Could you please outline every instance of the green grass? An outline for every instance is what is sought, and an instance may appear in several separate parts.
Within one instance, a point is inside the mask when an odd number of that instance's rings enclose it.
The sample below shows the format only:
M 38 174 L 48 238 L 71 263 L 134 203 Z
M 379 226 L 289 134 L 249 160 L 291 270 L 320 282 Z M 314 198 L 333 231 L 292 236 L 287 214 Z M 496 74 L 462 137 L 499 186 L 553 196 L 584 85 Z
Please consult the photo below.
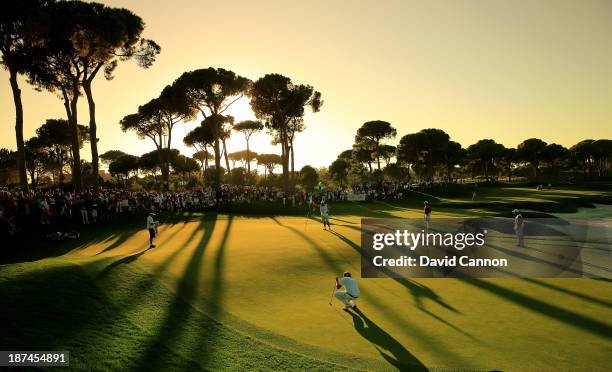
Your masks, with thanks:
M 612 216 L 607 207 L 594 208 L 594 202 L 605 202 L 611 195 L 605 188 L 565 189 L 540 192 L 526 188 L 484 188 L 475 204 L 465 196 L 445 197 L 438 192 L 412 195 L 407 201 L 332 205 L 334 234 L 322 231 L 319 221 L 290 216 L 190 215 L 165 220 L 155 249 L 147 250 L 147 234 L 140 220 L 82 231 L 80 240 L 59 246 L 22 247 L 42 260 L 0 265 L 0 350 L 70 350 L 72 368 L 83 370 L 329 370 L 354 369 L 365 370 L 405 369 L 550 370 L 563 369 L 606 370 L 612 361 L 612 282 L 608 280 L 578 279 L 361 279 L 360 313 L 344 313 L 337 302 L 328 306 L 334 276 L 346 270 L 359 273 L 360 217 L 419 217 L 423 199 L 432 200 L 436 215 L 504 215 L 516 205 L 531 205 L 528 213 L 565 216 Z

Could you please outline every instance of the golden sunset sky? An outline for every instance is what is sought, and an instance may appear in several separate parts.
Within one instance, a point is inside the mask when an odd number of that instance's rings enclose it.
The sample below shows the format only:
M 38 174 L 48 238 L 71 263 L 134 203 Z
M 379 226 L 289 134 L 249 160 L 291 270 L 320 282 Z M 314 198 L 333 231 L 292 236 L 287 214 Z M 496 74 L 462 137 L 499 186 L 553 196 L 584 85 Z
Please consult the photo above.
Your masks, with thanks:
M 329 0 L 285 1 L 112 0 L 102 2 L 111 6 L 128 8 L 143 18 L 147 25 L 144 36 L 158 42 L 163 49 L 155 64 L 147 71 L 130 62 L 120 63 L 112 82 L 99 76 L 94 85 L 98 116 L 100 153 L 114 148 L 137 155 L 153 149 L 152 143 L 120 130 L 119 120 L 155 96 L 184 71 L 212 66 L 226 68 L 253 80 L 272 72 L 286 75 L 298 83 L 310 84 L 322 92 L 325 102 L 320 113 L 306 115 L 307 130 L 296 139 L 296 165 L 328 166 L 341 151 L 351 147 L 356 129 L 365 121 L 381 119 L 391 122 L 398 130 L 398 137 L 389 143 L 395 144 L 405 134 L 432 127 L 444 129 L 455 140 L 467 146 L 483 138 L 491 138 L 508 146 L 515 146 L 524 139 L 534 137 L 568 146 L 586 138 L 612 138 L 612 1 L 599 0 L 429 1 L 333 1 Z M 61 101 L 51 93 L 35 91 L 21 79 L 25 114 L 25 134 L 28 139 L 45 119 L 65 117 Z M 1 147 L 15 148 L 13 104 L 6 71 L 1 71 L 0 98 Z M 176 148 L 189 155 L 194 151 L 182 145 L 182 136 L 200 122 L 178 125 L 173 141 Z M 252 150 L 260 152 L 281 152 L 269 144 L 270 136 L 262 133 L 253 137 Z M 253 117 L 245 99 L 231 113 L 239 120 Z M 237 133 L 230 142 L 230 152 L 245 148 L 243 137 Z M 87 102 L 82 97 L 79 109 L 79 123 L 88 124 Z M 90 159 L 87 144 L 82 152 L 85 159 Z

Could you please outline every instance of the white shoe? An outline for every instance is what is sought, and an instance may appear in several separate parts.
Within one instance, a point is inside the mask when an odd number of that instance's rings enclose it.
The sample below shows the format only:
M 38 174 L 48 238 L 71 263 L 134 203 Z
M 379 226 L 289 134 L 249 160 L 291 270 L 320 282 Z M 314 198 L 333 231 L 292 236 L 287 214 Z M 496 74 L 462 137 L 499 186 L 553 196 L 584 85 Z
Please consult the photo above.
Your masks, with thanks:
M 353 306 L 345 305 L 343 308 L 343 310 L 347 310 L 351 308 Z

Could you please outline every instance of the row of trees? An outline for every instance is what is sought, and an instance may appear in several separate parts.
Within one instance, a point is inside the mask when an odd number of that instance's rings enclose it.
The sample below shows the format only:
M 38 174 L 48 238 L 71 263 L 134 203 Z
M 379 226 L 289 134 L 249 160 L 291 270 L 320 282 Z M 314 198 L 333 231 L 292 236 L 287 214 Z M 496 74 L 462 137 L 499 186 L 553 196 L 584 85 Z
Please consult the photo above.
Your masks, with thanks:
M 161 172 L 159 158 L 164 159 L 168 172 L 180 176 L 185 185 L 185 178 L 195 179 L 197 184 L 209 184 L 216 171 L 214 166 L 209 167 L 208 162 L 213 157 L 205 151 L 197 152 L 190 157 L 184 156 L 176 149 L 157 149 L 139 156 L 130 155 L 120 150 L 111 150 L 100 155 L 100 159 L 108 168 L 110 175 L 116 178 L 118 184 L 126 185 L 128 180 L 150 176 L 156 185 L 158 181 L 157 175 Z M 38 186 L 41 179 L 44 186 L 63 186 L 67 180 L 71 182 L 70 165 L 73 160 L 70 127 L 66 119 L 49 119 L 36 130 L 36 135 L 25 141 L 26 155 L 26 169 L 34 189 Z M 276 167 L 282 164 L 281 156 L 274 154 L 259 154 L 244 150 L 228 154 L 233 164 L 232 169 L 221 167 L 221 173 L 229 175 L 223 182 L 242 184 L 253 183 L 258 177 L 256 172 L 251 172 L 250 165 L 252 161 L 256 161 L 257 165 L 263 167 L 263 176 L 260 181 L 269 181 Z M 17 152 L 6 149 L 0 149 L 0 184 L 11 184 L 17 173 Z M 81 161 L 83 173 L 90 183 L 94 175 L 91 163 Z M 81 145 L 89 141 L 88 126 L 79 125 Z M 195 173 L 199 173 L 199 179 L 194 178 Z M 236 162 L 241 162 L 240 166 L 236 167 Z
M 191 158 L 181 154 L 177 149 L 154 150 L 139 156 L 130 155 L 119 150 L 110 150 L 100 156 L 101 160 L 108 165 L 109 173 L 117 179 L 119 183 L 126 185 L 131 175 L 134 179 L 140 175 L 153 177 L 157 181 L 157 175 L 161 170 L 159 159 L 164 158 L 164 166 L 168 166 L 168 173 L 180 174 L 184 185 L 186 176 L 192 177 L 195 172 L 199 172 L 200 178 L 198 184 L 208 184 L 207 179 L 212 179 L 217 172 L 215 165 L 208 166 L 207 162 L 196 152 Z M 244 154 L 246 150 L 229 154 L 231 159 L 233 155 L 240 158 L 235 161 L 241 161 L 243 166 L 230 168 L 220 168 L 221 175 L 228 174 L 224 182 L 237 184 L 254 183 L 255 175 L 246 167 L 248 163 Z M 258 166 L 264 167 L 264 175 L 262 181 L 273 175 L 275 168 L 283 163 L 281 157 L 276 154 L 258 154 L 254 156 Z M 164 182 L 170 183 L 168 177 Z M 210 155 L 207 154 L 206 158 L 210 159 Z
M 515 148 L 507 148 L 491 139 L 481 140 L 465 149 L 440 129 L 427 129 L 403 136 L 397 147 L 382 143 L 386 139 L 394 137 L 396 130 L 387 122 L 367 122 L 358 131 L 353 148 L 342 152 L 329 168 L 328 172 L 307 166 L 295 174 L 294 180 L 308 188 L 314 185 L 306 180 L 320 177 L 325 183 L 331 178 L 342 184 L 348 181 L 355 183 L 380 179 L 384 177 L 403 181 L 412 175 L 419 180 L 446 179 L 476 177 L 489 181 L 505 175 L 510 182 L 515 175 L 537 179 L 542 176 L 549 180 L 558 178 L 562 171 L 567 177 L 582 173 L 584 177 L 602 177 L 611 175 L 612 140 L 583 140 L 568 149 L 557 144 L 547 144 L 538 138 L 527 139 Z M 214 165 L 209 166 L 209 160 L 214 160 L 214 156 L 206 148 L 196 152 L 189 158 L 170 148 L 159 148 L 139 157 L 127 154 L 119 150 L 111 150 L 100 156 L 101 160 L 108 165 L 110 173 L 124 185 L 131 175 L 151 176 L 157 185 L 157 173 L 164 173 L 161 164 L 167 167 L 166 174 L 174 173 L 182 176 L 184 185 L 186 175 L 200 184 L 211 184 L 218 174 L 225 175 L 224 182 L 240 184 L 261 182 L 268 185 L 278 185 L 278 178 L 272 176 L 275 168 L 283 163 L 282 156 L 275 154 L 261 154 L 248 150 L 229 153 L 227 157 L 233 165 L 219 168 Z M 42 176 L 47 184 L 62 185 L 74 159 L 71 143 L 71 128 L 66 119 L 49 119 L 36 130 L 36 135 L 24 142 L 27 157 L 26 170 L 35 188 Z M 0 149 L 0 182 L 5 183 L 11 179 L 11 171 L 16 168 L 17 154 L 6 149 Z M 236 124 L 234 130 L 239 131 L 250 128 L 245 135 L 247 142 L 254 131 L 261 130 L 259 122 L 250 122 L 246 125 Z M 89 127 L 79 124 L 80 147 L 89 141 Z M 253 160 L 264 169 L 263 179 L 250 170 Z M 81 161 L 87 175 L 95 176 L 91 164 Z M 197 133 L 208 126 L 199 126 L 191 133 Z M 200 175 L 199 180 L 192 178 L 197 171 Z
M 70 131 L 70 161 L 73 184 L 78 191 L 82 185 L 81 152 L 83 132 L 78 125 L 78 100 L 84 93 L 88 103 L 89 121 L 86 133 L 89 139 L 92 161 L 92 172 L 97 175 L 99 167 L 96 109 L 91 83 L 101 74 L 108 80 L 113 79 L 113 73 L 119 62 L 134 59 L 143 69 L 151 66 L 161 49 L 154 41 L 143 38 L 144 24 L 142 19 L 127 9 L 110 7 L 101 4 L 79 1 L 21 0 L 0 2 L 0 62 L 8 71 L 15 108 L 15 132 L 17 147 L 17 163 L 21 188 L 28 189 L 26 167 L 29 160 L 23 133 L 23 105 L 20 88 L 17 77 L 22 74 L 36 89 L 49 91 L 57 95 L 62 101 Z M 93 187 L 98 190 L 98 177 L 93 177 Z
M 161 155 L 158 159 L 165 185 L 167 186 L 169 161 L 161 156 L 163 150 L 171 150 L 172 131 L 175 125 L 180 122 L 188 123 L 198 117 L 202 118 L 201 123 L 184 137 L 184 143 L 195 148 L 200 157 L 206 161 L 215 160 L 213 185 L 218 190 L 221 184 L 222 159 L 226 169 L 230 169 L 230 155 L 225 144 L 233 131 L 241 133 L 246 141 L 245 158 L 248 172 L 250 172 L 250 161 L 256 157 L 250 154 L 250 139 L 253 134 L 266 128 L 273 138 L 273 143 L 281 145 L 281 161 L 284 189 L 289 190 L 289 175 L 294 172 L 294 140 L 296 133 L 303 131 L 305 127 L 304 118 L 306 108 L 310 107 L 316 113 L 322 105 L 321 94 L 311 86 L 293 83 L 290 78 L 277 74 L 268 74 L 254 82 L 231 71 L 220 68 L 209 67 L 184 73 L 171 84 L 165 87 L 158 97 L 140 106 L 136 113 L 125 116 L 120 123 L 123 131 L 134 131 L 140 138 L 150 138 Z M 234 124 L 234 118 L 226 113 L 230 107 L 246 95 L 250 100 L 251 108 L 260 121 L 244 121 Z
M 520 167 L 531 169 L 530 178 L 540 178 L 543 163 L 550 171 L 547 176 L 558 177 L 561 170 L 581 170 L 584 175 L 610 176 L 612 169 L 612 140 L 603 139 L 582 141 L 569 148 L 554 143 L 548 144 L 541 139 L 531 138 L 522 142 L 515 148 L 507 148 L 491 139 L 482 139 L 464 149 L 460 143 L 451 140 L 449 135 L 442 130 L 433 128 L 423 130 L 403 136 L 396 147 L 382 142 L 397 137 L 397 131 L 390 123 L 383 121 L 370 121 L 365 123 L 358 129 L 352 149 L 343 151 L 329 167 L 330 175 L 342 184 L 350 178 L 357 181 L 373 177 L 379 179 L 385 175 L 392 178 L 401 179 L 409 177 L 412 172 L 419 180 L 449 179 L 466 176 L 474 177 L 481 176 L 488 182 L 501 175 L 506 176 L 511 182 L 513 173 Z M 381 159 L 387 164 L 381 169 Z M 372 166 L 373 162 L 377 167 L 375 171 Z

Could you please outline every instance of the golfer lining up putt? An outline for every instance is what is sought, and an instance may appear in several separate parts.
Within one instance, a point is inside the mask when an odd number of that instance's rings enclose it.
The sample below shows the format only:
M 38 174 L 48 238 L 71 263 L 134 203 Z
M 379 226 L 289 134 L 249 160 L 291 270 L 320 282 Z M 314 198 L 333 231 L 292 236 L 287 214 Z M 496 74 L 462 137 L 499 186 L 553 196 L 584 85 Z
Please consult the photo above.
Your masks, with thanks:
M 157 226 L 159 223 L 159 221 L 155 221 L 153 217 L 155 215 L 152 211 L 148 216 L 147 218 L 147 222 L 146 222 L 149 233 L 150 248 L 156 247 L 153 243 L 154 238 L 156 237 L 157 231 Z
M 350 308 L 357 308 L 356 301 L 360 295 L 360 291 L 358 286 L 357 281 L 352 278 L 350 272 L 344 272 L 343 277 L 339 280 L 338 276 L 335 278 L 336 284 L 336 290 L 334 295 L 338 300 L 342 302 L 344 306 L 343 309 L 347 310 Z M 346 289 L 341 291 L 343 285 Z

